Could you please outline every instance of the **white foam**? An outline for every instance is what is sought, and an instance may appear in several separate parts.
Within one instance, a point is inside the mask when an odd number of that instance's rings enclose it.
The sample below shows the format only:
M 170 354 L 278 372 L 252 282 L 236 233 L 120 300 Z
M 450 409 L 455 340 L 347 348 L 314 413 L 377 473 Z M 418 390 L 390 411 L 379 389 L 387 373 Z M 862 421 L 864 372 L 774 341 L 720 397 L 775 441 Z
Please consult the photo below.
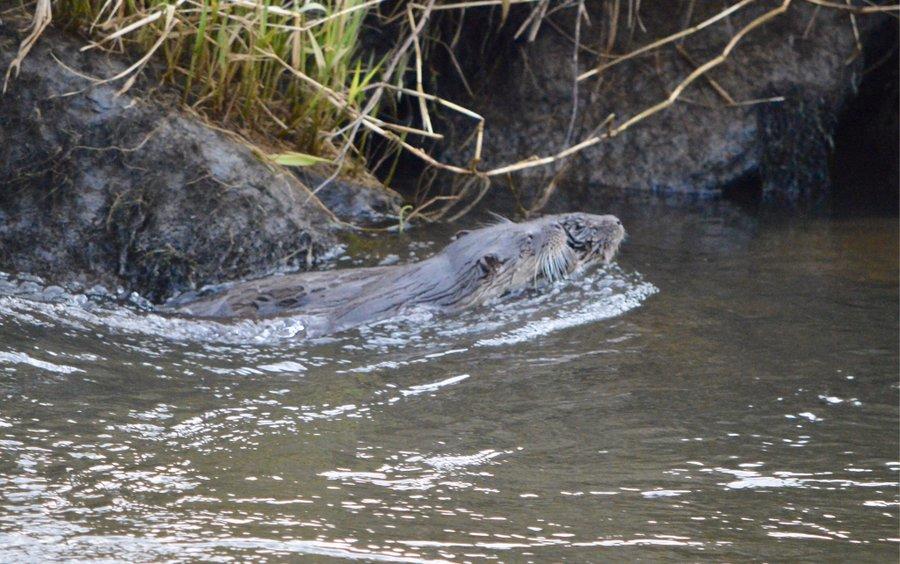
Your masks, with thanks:
M 417 385 L 401 391 L 401 395 L 408 396 L 417 395 L 426 393 L 436 391 L 440 388 L 454 384 L 469 378 L 469 374 L 464 374 L 427 384 Z
M 589 302 L 582 307 L 572 310 L 565 310 L 559 311 L 552 317 L 530 322 L 522 327 L 506 332 L 496 337 L 481 339 L 476 342 L 476 346 L 498 346 L 507 345 L 530 341 L 538 337 L 562 330 L 603 320 L 618 316 L 637 307 L 648 297 L 658 292 L 656 287 L 648 283 L 641 283 L 626 289 L 623 293 L 609 296 L 604 299 Z
M 52 363 L 34 358 L 25 353 L 19 352 L 0 352 L 0 363 L 13 364 L 25 364 L 48 371 L 61 374 L 69 374 L 79 372 L 84 372 L 84 370 L 74 367 L 66 365 Z

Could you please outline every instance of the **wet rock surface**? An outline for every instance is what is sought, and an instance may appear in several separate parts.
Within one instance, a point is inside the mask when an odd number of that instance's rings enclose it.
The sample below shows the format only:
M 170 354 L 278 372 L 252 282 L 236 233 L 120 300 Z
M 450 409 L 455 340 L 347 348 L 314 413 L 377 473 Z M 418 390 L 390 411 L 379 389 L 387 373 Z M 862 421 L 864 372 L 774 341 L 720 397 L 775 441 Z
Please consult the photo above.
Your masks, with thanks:
M 76 73 L 101 78 L 114 76 L 131 64 L 94 51 L 78 52 L 84 41 L 49 28 L 27 58 L 0 103 L 0 269 L 39 274 L 58 284 L 74 281 L 136 291 L 155 301 L 199 285 L 263 274 L 277 269 L 309 267 L 337 248 L 336 225 L 302 182 L 285 170 L 267 164 L 246 144 L 177 110 L 179 102 L 141 82 L 123 95 L 116 94 L 122 82 L 94 85 Z M 397 195 L 377 187 L 337 183 L 319 193 L 324 197 L 352 203 L 338 210 L 347 220 L 381 220 L 395 206 Z M 0 25 L 0 68 L 6 69 L 22 36 L 13 20 Z
M 581 152 L 569 164 L 531 168 L 498 182 L 512 186 L 522 205 L 528 207 L 557 173 L 559 187 L 547 209 L 591 209 L 611 193 L 636 192 L 695 197 L 731 193 L 739 198 L 762 200 L 785 208 L 818 203 L 829 189 L 829 158 L 839 113 L 853 95 L 863 69 L 849 13 L 800 4 L 748 34 L 726 61 L 707 75 L 693 83 L 675 104 L 612 139 Z M 469 18 L 460 42 L 462 52 L 457 55 L 475 95 L 468 96 L 460 80 L 442 79 L 443 95 L 476 111 L 486 118 L 483 170 L 535 155 L 550 155 L 587 138 L 612 113 L 617 125 L 664 99 L 697 65 L 716 57 L 739 29 L 778 3 L 770 2 L 748 7 L 676 44 L 671 44 L 618 65 L 578 84 L 578 107 L 570 139 L 565 139 L 572 114 L 574 10 L 561 10 L 544 22 L 533 43 L 510 40 L 520 21 L 509 22 L 496 34 L 497 20 Z M 623 54 L 709 18 L 724 7 L 719 3 L 644 3 L 637 14 L 621 11 L 614 38 L 600 3 L 587 2 L 591 25 L 582 22 L 578 72 L 594 68 L 602 51 Z M 444 159 L 463 164 L 472 157 L 471 120 L 450 115 L 446 129 L 450 142 L 438 147 Z M 859 16 L 857 21 L 864 43 L 886 18 L 879 16 Z M 436 58 L 445 77 L 457 77 L 451 64 Z M 509 192 L 495 189 L 492 205 L 501 207 Z M 488 51 L 490 64 L 480 68 L 465 62 L 483 60 Z
M 315 167 L 297 169 L 295 174 L 305 185 L 315 192 L 315 196 L 333 213 L 342 220 L 365 225 L 372 225 L 395 221 L 399 210 L 403 203 L 402 196 L 390 189 L 385 187 L 366 171 L 360 171 L 353 177 L 330 179 L 330 172 Z

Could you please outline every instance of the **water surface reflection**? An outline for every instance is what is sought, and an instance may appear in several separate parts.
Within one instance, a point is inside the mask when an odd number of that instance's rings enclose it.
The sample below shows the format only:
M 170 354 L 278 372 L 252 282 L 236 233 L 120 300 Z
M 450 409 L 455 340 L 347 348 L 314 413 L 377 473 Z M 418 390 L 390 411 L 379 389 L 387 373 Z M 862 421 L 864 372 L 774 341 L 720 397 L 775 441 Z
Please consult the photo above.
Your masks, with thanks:
M 289 338 L 290 324 L 237 328 L 186 326 L 86 297 L 7 279 L 0 302 L 0 551 L 3 559 L 252 560 L 296 554 L 397 561 L 675 559 L 895 559 L 898 507 L 898 267 L 895 219 L 759 221 L 731 213 L 693 214 L 618 210 L 631 235 L 617 267 L 538 296 L 526 296 L 448 320 L 423 313 L 312 343 Z M 384 253 L 408 257 L 402 240 Z

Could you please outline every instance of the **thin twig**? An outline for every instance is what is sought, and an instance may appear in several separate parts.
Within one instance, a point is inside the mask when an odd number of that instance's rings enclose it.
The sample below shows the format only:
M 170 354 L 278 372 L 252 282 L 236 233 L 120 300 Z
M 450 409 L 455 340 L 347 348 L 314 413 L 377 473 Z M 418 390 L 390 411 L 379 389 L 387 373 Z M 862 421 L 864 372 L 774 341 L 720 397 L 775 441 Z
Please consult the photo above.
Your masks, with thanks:
M 583 80 L 601 73 L 609 68 L 639 55 L 658 48 L 664 45 L 693 34 L 725 18 L 749 4 L 757 0 L 742 0 L 733 5 L 712 17 L 696 25 L 651 43 L 620 57 L 608 63 L 602 64 L 591 70 L 581 74 L 577 80 Z
M 364 117 L 370 115 L 377 106 L 384 92 L 384 88 L 376 89 L 367 102 L 365 107 L 359 112 L 360 116 L 355 119 L 345 144 L 335 161 L 336 165 L 334 173 L 324 180 L 312 191 L 312 195 L 316 194 L 336 178 L 342 167 L 342 163 L 360 127 L 365 124 L 369 128 L 377 132 L 385 131 L 373 124 L 365 122 Z M 436 0 L 430 0 L 423 9 L 420 19 L 412 28 L 409 35 L 395 51 L 382 76 L 391 77 L 402 59 L 414 41 L 422 31 L 435 5 Z M 427 154 L 420 150 L 406 149 L 416 155 Z M 393 135 L 394 139 L 407 148 L 406 142 L 401 140 L 398 136 Z M 428 156 L 433 162 L 438 163 L 434 159 Z
M 748 106 L 769 103 L 780 103 L 785 101 L 785 97 L 781 96 L 776 96 L 772 97 L 764 98 L 745 100 L 747 101 L 736 102 L 732 103 L 731 106 L 738 107 Z
M 548 164 L 572 155 L 596 144 L 607 138 L 614 137 L 643 120 L 673 105 L 685 89 L 697 79 L 713 68 L 725 62 L 730 54 L 743 38 L 755 28 L 784 13 L 790 6 L 792 0 L 784 0 L 780 6 L 763 14 L 752 21 L 735 34 L 718 56 L 708 61 L 696 69 L 677 85 L 666 99 L 640 112 L 603 135 L 589 137 L 578 144 L 558 153 L 545 157 L 528 159 L 483 173 L 487 176 L 493 176 Z
M 537 213 L 545 207 L 575 160 L 576 159 L 567 159 L 564 163 L 543 190 L 541 195 L 538 199 L 526 212 L 526 217 L 530 217 Z M 599 132 L 606 128 L 608 128 L 615 118 L 615 114 L 610 114 L 592 131 L 591 136 L 597 136 Z
M 736 103 L 732 96 L 714 79 L 708 74 L 703 76 L 707 82 L 726 103 L 730 105 L 735 105 Z M 676 44 L 675 49 L 687 62 L 695 68 L 699 66 L 697 62 L 696 62 L 682 45 Z
M 853 11 L 848 14 L 855 42 L 856 51 L 850 56 L 846 62 L 848 65 L 863 52 L 862 42 L 861 44 L 860 34 L 857 23 L 856 15 Z M 845 3 L 849 6 L 851 6 L 850 0 L 845 0 Z
M 808 37 L 814 27 L 819 12 L 822 7 L 819 5 L 815 5 L 813 11 L 813 12 L 803 32 L 802 37 L 805 41 Z
M 568 146 L 570 144 L 577 118 L 579 98 L 579 83 L 578 79 L 579 69 L 579 52 L 581 33 L 581 27 L 582 13 L 584 9 L 584 0 L 579 0 L 575 10 L 575 15 L 574 44 L 572 56 L 572 73 L 573 77 L 572 90 L 572 107 L 569 121 L 564 139 L 564 145 Z
M 423 128 L 430 133 L 434 132 L 426 101 L 424 97 L 423 76 L 422 68 L 423 66 L 422 53 L 418 35 L 415 35 L 413 41 L 415 57 L 416 83 L 416 90 L 419 94 L 418 101 L 422 122 Z M 411 29 L 415 28 L 416 24 L 412 9 L 408 7 L 407 12 Z

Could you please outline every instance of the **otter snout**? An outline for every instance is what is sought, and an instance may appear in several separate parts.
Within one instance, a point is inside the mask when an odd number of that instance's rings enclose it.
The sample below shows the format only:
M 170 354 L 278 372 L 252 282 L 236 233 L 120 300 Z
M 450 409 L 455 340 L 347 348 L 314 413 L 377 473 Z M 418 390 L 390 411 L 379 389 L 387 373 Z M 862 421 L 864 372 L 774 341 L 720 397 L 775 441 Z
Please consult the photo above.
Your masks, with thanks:
M 620 219 L 612 215 L 600 216 L 603 217 L 596 228 L 596 232 L 594 244 L 598 254 L 604 264 L 609 264 L 613 259 L 618 251 L 620 245 L 627 235 L 625 229 Z

